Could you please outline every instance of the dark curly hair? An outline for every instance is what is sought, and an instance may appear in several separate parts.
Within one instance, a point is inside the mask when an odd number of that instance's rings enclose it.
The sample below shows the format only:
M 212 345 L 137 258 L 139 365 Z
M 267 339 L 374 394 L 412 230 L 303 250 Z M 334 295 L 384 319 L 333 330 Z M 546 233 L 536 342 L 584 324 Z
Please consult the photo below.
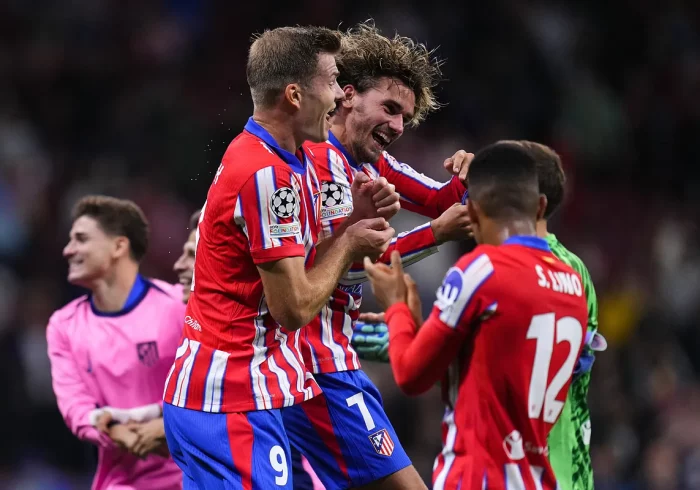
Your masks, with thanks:
M 399 80 L 415 93 L 415 114 L 408 124 L 414 127 L 424 120 L 429 113 L 443 106 L 436 99 L 434 89 L 442 79 L 441 67 L 443 61 L 434 56 L 436 50 L 429 50 L 426 46 L 406 37 L 395 34 L 393 38 L 386 37 L 376 28 L 373 21 L 369 20 L 354 27 L 343 33 L 340 54 L 336 55 L 336 61 L 340 74 L 337 80 L 341 87 L 352 85 L 361 93 L 377 85 L 380 78 L 385 77 Z

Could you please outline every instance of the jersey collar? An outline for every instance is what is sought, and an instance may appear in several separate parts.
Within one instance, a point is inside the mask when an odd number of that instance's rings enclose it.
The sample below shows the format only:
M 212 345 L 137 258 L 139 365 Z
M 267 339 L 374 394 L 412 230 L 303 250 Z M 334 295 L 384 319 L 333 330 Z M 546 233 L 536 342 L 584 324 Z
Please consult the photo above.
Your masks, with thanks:
M 329 135 L 328 141 L 334 146 L 343 154 L 348 162 L 354 169 L 359 170 L 361 167 L 347 150 L 333 134 L 330 130 Z
M 517 236 L 512 236 L 503 242 L 503 244 L 508 245 L 520 245 L 533 248 L 539 249 L 548 252 L 552 251 L 551 250 L 546 240 L 542 238 L 535 236 L 515 235 Z
M 247 122 L 244 129 L 255 136 L 259 138 L 279 156 L 283 160 L 291 167 L 293 171 L 300 174 L 304 174 L 306 170 L 306 157 L 302 149 L 299 149 L 297 156 L 281 148 L 269 132 L 256 122 L 254 121 L 253 117 L 250 117 Z
M 96 316 L 112 317 L 116 317 L 124 315 L 130 312 L 139 305 L 141 301 L 145 298 L 151 284 L 141 274 L 137 274 L 135 281 L 130 291 L 130 293 L 122 309 L 115 312 L 104 312 L 97 309 L 94 304 L 91 293 L 89 296 L 89 300 L 92 311 Z

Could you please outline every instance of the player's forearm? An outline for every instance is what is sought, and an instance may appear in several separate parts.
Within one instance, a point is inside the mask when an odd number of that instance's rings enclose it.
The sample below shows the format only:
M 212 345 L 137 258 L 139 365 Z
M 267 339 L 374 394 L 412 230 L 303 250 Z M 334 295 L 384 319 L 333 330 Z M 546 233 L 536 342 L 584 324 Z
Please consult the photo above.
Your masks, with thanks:
M 456 203 L 463 203 L 466 188 L 461 182 L 458 177 L 454 177 L 439 188 L 425 190 L 419 195 L 407 195 L 396 189 L 404 199 L 401 202 L 401 207 L 410 211 L 433 219 L 437 218 L 450 207 Z
M 457 351 L 455 346 L 459 346 L 460 342 L 452 332 L 442 332 L 431 316 L 418 331 L 410 310 L 405 303 L 397 303 L 389 308 L 386 312 L 386 322 L 389 327 L 389 357 L 396 383 L 403 392 L 411 396 L 419 395 L 429 390 L 442 377 Z
M 379 257 L 378 262 L 390 264 L 391 260 L 391 253 L 396 249 L 401 255 L 402 266 L 406 267 L 432 255 L 438 251 L 436 239 L 429 222 L 409 231 L 401 233 L 395 238 L 391 242 L 388 249 Z M 340 279 L 340 284 L 347 285 L 353 285 L 368 281 L 367 274 L 362 263 L 353 263 L 347 273 Z

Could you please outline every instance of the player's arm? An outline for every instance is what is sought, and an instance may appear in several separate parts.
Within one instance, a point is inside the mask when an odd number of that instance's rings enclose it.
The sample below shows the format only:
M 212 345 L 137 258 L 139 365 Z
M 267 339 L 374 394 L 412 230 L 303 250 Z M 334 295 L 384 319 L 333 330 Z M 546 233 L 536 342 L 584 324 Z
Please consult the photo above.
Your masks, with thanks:
M 468 237 L 470 233 L 470 222 L 466 206 L 461 204 L 454 204 L 443 213 L 437 219 L 419 226 L 409 231 L 401 233 L 392 240 L 387 251 L 379 257 L 378 261 L 389 265 L 394 249 L 400 253 L 402 265 L 405 267 L 424 259 L 438 251 L 438 245 L 448 241 Z M 367 274 L 363 264 L 357 263 L 352 265 L 347 274 L 339 282 L 344 285 L 350 285 L 365 282 L 367 278 Z
M 415 305 L 411 309 L 408 305 L 418 301 L 414 282 L 404 275 L 399 261 L 393 261 L 391 270 L 380 264 L 376 265 L 368 264 L 370 281 L 378 301 L 386 310 L 386 321 L 389 328 L 389 357 L 397 384 L 406 394 L 417 395 L 427 391 L 443 376 L 452 360 L 456 357 L 472 325 L 494 310 L 495 304 L 485 307 L 487 303 L 479 291 L 492 275 L 493 267 L 488 257 L 484 253 L 474 257 L 470 254 L 449 270 L 437 294 L 437 299 L 429 318 L 418 328 L 420 316 Z M 413 300 L 409 302 L 409 290 L 414 289 Z M 404 280 L 404 286 L 400 285 L 399 280 Z M 464 269 L 460 264 L 467 265 Z
M 98 405 L 98 401 L 85 385 L 79 374 L 80 368 L 73 356 L 67 340 L 58 323 L 51 319 L 47 328 L 48 353 L 51 365 L 52 382 L 59 409 L 68 428 L 80 439 L 106 448 L 112 444 L 108 436 L 102 433 L 92 424 L 97 421 L 90 418 L 91 413 Z
M 407 164 L 399 162 L 392 156 L 385 152 L 376 164 L 376 169 L 380 175 L 386 177 L 389 182 L 395 185 L 397 191 L 401 197 L 401 206 L 405 209 L 432 218 L 437 218 L 455 203 L 464 203 L 466 196 L 466 188 L 459 176 L 455 176 L 447 182 L 438 182 L 420 173 Z M 470 160 L 474 155 L 464 153 L 463 158 Z
M 280 166 L 261 169 L 243 185 L 238 194 L 234 218 L 248 238 L 252 258 L 261 276 L 266 302 L 270 312 L 277 322 L 291 330 L 295 330 L 307 324 L 318 314 L 354 258 L 367 254 L 378 255 L 385 249 L 394 232 L 383 218 L 364 220 L 348 226 L 344 233 L 328 238 L 323 251 L 310 269 L 306 270 L 304 246 L 301 223 L 307 221 L 305 206 L 301 205 L 300 197 L 294 189 L 292 170 Z M 280 207 L 280 199 L 284 200 L 286 206 Z M 309 215 L 308 220 L 315 219 Z

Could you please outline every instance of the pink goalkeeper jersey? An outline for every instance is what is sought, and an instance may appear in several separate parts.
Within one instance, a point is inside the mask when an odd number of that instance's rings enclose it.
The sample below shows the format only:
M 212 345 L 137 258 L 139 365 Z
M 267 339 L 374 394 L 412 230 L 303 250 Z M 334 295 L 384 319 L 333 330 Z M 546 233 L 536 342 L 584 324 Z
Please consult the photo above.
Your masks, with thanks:
M 88 296 L 82 296 L 56 311 L 49 320 L 47 331 L 48 351 L 51 362 L 53 385 L 59 408 L 69 429 L 80 439 L 97 445 L 99 450 L 98 465 L 92 489 L 143 490 L 149 489 L 169 490 L 182 488 L 182 473 L 172 459 L 153 455 L 142 460 L 120 449 L 107 437 L 91 425 L 88 418 L 94 408 L 106 406 L 127 409 L 161 402 L 165 379 L 172 364 L 182 331 L 185 306 L 182 302 L 182 288 L 156 280 L 147 280 L 144 291 L 133 305 L 115 314 L 105 314 L 94 311 Z

